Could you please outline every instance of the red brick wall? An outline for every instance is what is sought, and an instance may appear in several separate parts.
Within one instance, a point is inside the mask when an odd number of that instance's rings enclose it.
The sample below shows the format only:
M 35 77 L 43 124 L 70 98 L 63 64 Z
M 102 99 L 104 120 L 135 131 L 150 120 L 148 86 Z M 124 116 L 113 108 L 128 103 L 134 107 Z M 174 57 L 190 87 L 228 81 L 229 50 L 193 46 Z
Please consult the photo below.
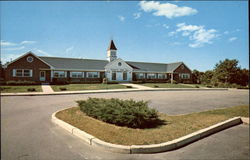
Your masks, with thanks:
M 192 73 L 191 75 L 192 72 L 184 65 L 183 64 L 184 68 L 183 68 L 181 64 L 174 72 L 177 73 L 189 73 L 190 75 L 190 79 L 182 79 L 185 81 L 191 80 L 191 79 Z M 182 82 L 182 80 L 179 76 L 179 74 L 174 74 L 174 80 L 181 82 Z
M 24 81 L 24 80 L 29 81 L 33 81 L 40 82 L 39 78 L 40 74 L 40 70 L 43 69 L 50 69 L 50 67 L 39 59 L 35 57 L 31 54 L 27 54 L 27 55 L 16 61 L 8 65 L 8 66 L 5 71 L 5 79 L 6 81 L 15 80 L 15 81 L 19 80 Z M 13 69 L 32 69 L 32 77 L 13 77 Z M 50 71 L 46 71 L 46 80 L 49 81 L 50 81 Z M 33 58 L 33 62 L 28 62 L 27 59 L 28 56 L 32 56 Z

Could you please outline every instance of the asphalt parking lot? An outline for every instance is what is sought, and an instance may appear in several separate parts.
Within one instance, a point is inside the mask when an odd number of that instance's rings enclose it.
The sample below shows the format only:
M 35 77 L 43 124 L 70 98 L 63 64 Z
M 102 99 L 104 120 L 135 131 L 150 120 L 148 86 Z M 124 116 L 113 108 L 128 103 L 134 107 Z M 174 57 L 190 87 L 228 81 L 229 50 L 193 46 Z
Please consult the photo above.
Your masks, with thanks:
M 76 105 L 75 100 L 86 99 L 89 97 L 96 97 L 111 98 L 113 97 L 125 99 L 148 100 L 151 108 L 153 107 L 164 113 L 171 115 L 183 114 L 208 110 L 216 108 L 223 108 L 238 105 L 249 104 L 249 91 L 243 90 L 231 90 L 227 91 L 164 91 L 142 92 L 109 93 L 93 94 L 66 95 L 48 96 L 23 96 L 1 97 L 1 159 L 6 160 L 15 160 L 19 159 L 36 160 L 54 160 L 69 159 L 73 160 L 86 159 L 117 159 L 179 159 L 249 159 L 249 125 L 240 125 L 225 130 L 184 147 L 173 151 L 155 154 L 136 154 L 132 155 L 113 153 L 87 145 L 65 131 L 51 122 L 51 114 L 57 110 Z

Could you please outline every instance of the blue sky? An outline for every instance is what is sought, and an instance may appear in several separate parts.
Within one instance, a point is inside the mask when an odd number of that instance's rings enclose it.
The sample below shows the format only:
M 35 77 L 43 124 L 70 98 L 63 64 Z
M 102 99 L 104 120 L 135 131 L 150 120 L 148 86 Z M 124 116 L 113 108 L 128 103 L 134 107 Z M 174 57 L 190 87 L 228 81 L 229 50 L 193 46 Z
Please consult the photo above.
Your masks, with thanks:
M 130 61 L 138 61 L 168 63 L 182 61 L 191 69 L 196 69 L 203 71 L 214 68 L 216 63 L 226 58 L 239 60 L 241 68 L 249 68 L 248 37 L 248 1 L 191 1 L 187 2 L 175 1 L 140 1 L 133 1 L 127 2 L 111 1 L 101 2 L 97 1 L 91 2 L 44 1 L 36 2 L 5 2 L 1 1 L 1 60 L 4 62 L 14 59 L 26 52 L 31 51 L 40 56 L 70 57 L 96 59 L 106 59 L 106 50 L 111 38 L 113 38 L 118 49 L 118 57 Z

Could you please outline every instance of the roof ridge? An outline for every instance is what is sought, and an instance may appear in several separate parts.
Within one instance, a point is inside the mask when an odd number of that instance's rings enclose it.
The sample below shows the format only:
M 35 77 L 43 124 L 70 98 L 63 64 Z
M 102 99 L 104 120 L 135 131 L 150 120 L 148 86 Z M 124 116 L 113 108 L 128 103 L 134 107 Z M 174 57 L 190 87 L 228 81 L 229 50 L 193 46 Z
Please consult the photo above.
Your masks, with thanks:
M 71 59 L 84 60 L 94 60 L 103 61 L 107 61 L 109 60 L 101 59 L 94 59 L 80 58 L 76 58 L 62 57 L 57 57 L 43 56 L 39 56 L 37 57 L 41 58 L 39 57 L 44 58 L 42 57 L 47 58 L 52 58 L 65 59 Z

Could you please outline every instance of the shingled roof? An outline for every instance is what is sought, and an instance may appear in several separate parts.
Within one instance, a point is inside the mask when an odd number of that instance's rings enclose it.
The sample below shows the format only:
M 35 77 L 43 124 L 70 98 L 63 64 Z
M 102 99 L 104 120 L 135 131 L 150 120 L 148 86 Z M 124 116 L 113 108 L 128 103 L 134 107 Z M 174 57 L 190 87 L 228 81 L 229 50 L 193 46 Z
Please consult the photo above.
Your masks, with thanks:
M 68 70 L 88 70 L 105 71 L 104 67 L 110 62 L 106 60 L 87 59 L 73 58 L 49 57 L 46 57 L 40 56 L 38 57 L 55 68 L 53 69 Z M 143 62 L 139 62 L 125 61 L 127 64 L 131 66 L 134 70 L 134 71 L 143 72 L 168 72 L 168 73 L 172 72 L 180 66 L 183 62 L 169 63 L 159 63 Z
M 107 50 L 117 50 L 117 49 L 113 41 L 114 40 L 111 40 L 109 46 Z
M 44 57 L 40 56 L 39 58 L 41 59 L 52 66 L 56 69 L 65 70 L 99 70 L 103 71 L 105 70 L 104 68 L 109 62 L 110 61 L 104 60 L 86 59 L 74 58 L 70 58 L 52 57 Z

